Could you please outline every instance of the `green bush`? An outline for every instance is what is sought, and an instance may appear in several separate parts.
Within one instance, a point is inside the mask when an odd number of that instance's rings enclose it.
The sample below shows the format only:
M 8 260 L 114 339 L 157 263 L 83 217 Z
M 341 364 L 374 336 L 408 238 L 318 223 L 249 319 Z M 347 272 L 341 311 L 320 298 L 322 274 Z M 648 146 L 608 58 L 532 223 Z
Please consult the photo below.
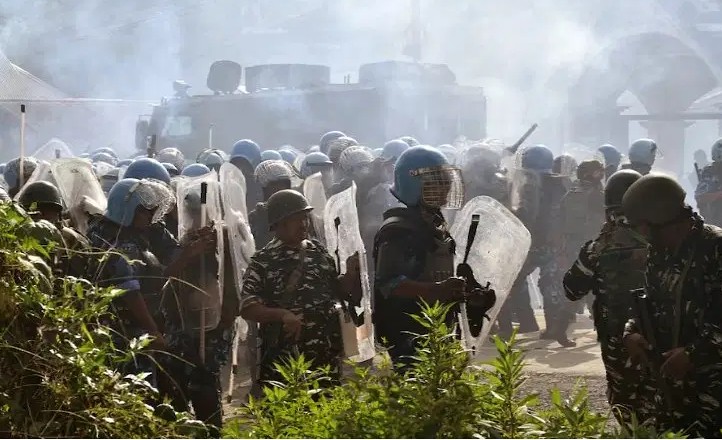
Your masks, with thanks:
M 467 353 L 444 322 L 448 306 L 424 306 L 423 314 L 414 318 L 423 324 L 428 334 L 418 336 L 420 345 L 417 355 L 417 363 L 403 375 L 394 372 L 387 361 L 374 373 L 367 369 L 357 369 L 355 375 L 342 385 L 328 389 L 319 389 L 319 382 L 324 379 L 325 371 L 310 371 L 310 363 L 302 357 L 290 359 L 277 366 L 285 381 L 265 388 L 263 400 L 251 400 L 226 427 L 224 436 L 236 438 L 570 438 L 657 437 L 655 432 L 638 427 L 624 430 L 612 427 L 606 415 L 597 414 L 590 410 L 585 388 L 577 387 L 571 397 L 566 399 L 556 390 L 551 391 L 551 407 L 542 408 L 536 395 L 524 395 L 519 391 L 524 383 L 524 355 L 515 346 L 515 335 L 507 342 L 495 337 L 498 356 L 485 366 L 470 366 Z M 663 432 L 662 437 L 675 437 Z
M 110 329 L 102 324 L 102 318 L 109 315 L 110 302 L 122 292 L 116 290 L 100 289 L 85 280 L 55 276 L 46 262 L 51 261 L 58 246 L 56 230 L 49 224 L 32 222 L 22 210 L 13 204 L 0 204 L 0 435 L 18 437 L 146 438 L 163 437 L 208 436 L 207 428 L 187 415 L 175 413 L 168 405 L 151 406 L 145 403 L 158 396 L 143 376 L 122 376 L 112 367 L 135 356 L 150 342 L 147 338 L 132 341 L 130 351 L 123 352 L 115 349 L 110 340 Z

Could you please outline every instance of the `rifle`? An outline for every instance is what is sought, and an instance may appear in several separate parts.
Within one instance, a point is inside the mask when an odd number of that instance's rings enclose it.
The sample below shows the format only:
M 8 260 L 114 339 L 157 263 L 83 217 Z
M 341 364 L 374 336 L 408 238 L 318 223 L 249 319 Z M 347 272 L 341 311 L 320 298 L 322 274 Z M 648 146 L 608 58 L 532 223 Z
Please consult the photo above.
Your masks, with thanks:
M 466 280 L 466 289 L 464 301 L 461 305 L 462 312 L 468 317 L 468 322 L 462 324 L 465 328 L 472 336 L 477 337 L 481 333 L 484 318 L 489 319 L 487 313 L 494 305 L 496 301 L 496 296 L 494 290 L 490 288 L 489 282 L 483 287 L 475 278 L 472 270 L 468 263 L 468 259 L 476 234 L 480 218 L 479 214 L 473 214 L 468 234 L 463 262 L 458 265 L 456 269 L 456 275 Z M 466 311 L 470 309 L 470 314 Z
M 701 180 L 701 171 L 698 164 L 695 162 L 694 161 L 694 166 L 697 177 L 699 183 Z
M 519 148 L 531 135 L 538 128 L 538 124 L 534 123 L 512 146 L 505 148 L 505 150 L 512 154 L 516 154 Z
M 675 404 L 671 389 L 668 383 L 661 373 L 661 367 L 664 361 L 662 354 L 658 352 L 658 348 L 649 310 L 648 298 L 647 293 L 645 288 L 639 288 L 631 291 L 634 298 L 635 313 L 639 323 L 640 330 L 642 335 L 650 345 L 650 349 L 646 350 L 647 357 L 650 363 L 649 368 L 658 388 L 661 392 L 667 408 L 670 411 L 674 410 Z

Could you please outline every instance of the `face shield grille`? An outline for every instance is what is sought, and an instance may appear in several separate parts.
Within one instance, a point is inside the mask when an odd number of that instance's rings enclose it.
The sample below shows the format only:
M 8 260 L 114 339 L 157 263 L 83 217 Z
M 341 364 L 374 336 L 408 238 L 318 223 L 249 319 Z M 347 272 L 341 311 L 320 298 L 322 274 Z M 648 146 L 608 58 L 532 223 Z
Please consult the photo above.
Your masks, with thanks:
M 432 167 L 419 169 L 414 171 L 414 175 L 419 176 L 422 180 L 422 189 L 421 200 L 423 205 L 433 208 L 446 209 L 460 209 L 463 203 L 464 193 L 464 188 L 461 170 L 453 166 L 445 165 L 446 166 Z
M 135 197 L 138 201 L 140 206 L 148 210 L 155 210 L 153 218 L 153 224 L 163 219 L 176 203 L 175 197 L 171 191 L 170 187 L 159 181 L 144 179 L 135 184 L 128 193 L 128 198 Z

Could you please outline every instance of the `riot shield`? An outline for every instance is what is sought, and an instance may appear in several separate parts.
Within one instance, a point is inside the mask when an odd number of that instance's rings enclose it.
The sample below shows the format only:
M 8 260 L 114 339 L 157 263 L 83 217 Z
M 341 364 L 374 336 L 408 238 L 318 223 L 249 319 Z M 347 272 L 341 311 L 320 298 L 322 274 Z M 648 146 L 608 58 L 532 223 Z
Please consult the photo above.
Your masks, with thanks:
M 51 166 L 51 171 L 54 177 L 61 195 L 68 209 L 72 220 L 77 230 L 83 234 L 87 233 L 88 222 L 90 215 L 99 215 L 105 211 L 107 204 L 107 199 L 89 161 L 77 158 L 59 159 L 54 161 Z
M 222 199 L 224 216 L 223 217 L 228 235 L 228 245 L 230 250 L 233 267 L 226 270 L 232 270 L 237 290 L 241 293 L 243 275 L 255 251 L 255 242 L 247 219 L 245 178 L 240 170 L 230 163 L 224 163 L 220 169 L 220 188 Z
M 317 238 L 321 243 L 325 245 L 326 241 L 324 225 L 324 218 L 327 199 L 322 179 L 321 173 L 316 173 L 305 179 L 303 186 L 303 192 L 310 205 L 314 208 L 309 215 Z
M 471 335 L 466 314 L 466 306 L 462 304 L 460 318 L 462 338 L 466 347 L 471 350 L 473 356 L 477 356 L 480 348 L 488 337 L 490 329 L 507 297 L 514 282 L 526 259 L 531 243 L 531 235 L 521 222 L 512 213 L 496 200 L 486 196 L 479 196 L 468 202 L 459 213 L 450 232 L 457 245 L 455 264 L 462 262 L 467 243 L 468 231 L 474 214 L 480 215 L 480 223 L 469 254 L 468 263 L 472 269 L 476 280 L 484 286 L 488 280 L 496 293 L 496 303 L 488 313 L 490 321 L 485 323 L 480 334 L 475 338 Z
M 16 195 L 14 199 L 15 201 L 19 201 L 29 184 L 40 181 L 44 181 L 52 183 L 57 186 L 54 177 L 52 176 L 51 167 L 50 163 L 44 161 L 40 161 L 38 165 L 33 172 L 30 177 L 24 185 Z
M 375 354 L 375 350 L 372 315 L 371 291 L 364 245 L 360 234 L 358 216 L 356 205 L 356 187 L 353 183 L 351 187 L 329 198 L 324 211 L 324 222 L 327 247 L 330 254 L 336 258 L 340 265 L 339 272 L 344 274 L 347 258 L 357 252 L 359 254 L 361 278 L 361 284 L 363 295 L 360 308 L 355 309 L 358 315 L 363 314 L 365 324 L 355 329 L 357 349 L 357 354 L 353 354 L 353 350 L 346 349 L 347 356 L 358 363 L 371 359 Z M 347 337 L 350 327 L 347 318 L 345 324 L 342 320 L 342 329 Z M 344 345 L 348 347 L 347 342 L 353 342 L 345 338 Z M 337 218 L 341 222 L 335 222 Z
M 33 153 L 30 155 L 40 160 L 51 162 L 60 158 L 71 158 L 75 157 L 70 147 L 60 139 L 52 138 L 45 144 L 40 147 Z
M 203 176 L 183 179 L 177 182 L 178 225 L 180 242 L 186 240 L 188 235 L 202 226 L 203 209 L 205 209 L 205 226 L 215 226 L 217 242 L 215 261 L 206 261 L 201 263 L 199 280 L 197 286 L 188 286 L 191 293 L 186 304 L 180 304 L 194 330 L 201 330 L 200 316 L 202 310 L 205 316 L 205 322 L 204 331 L 215 329 L 220 321 L 223 296 L 224 264 L 224 244 L 223 221 L 221 202 L 220 186 L 217 173 L 213 171 Z M 201 203 L 201 189 L 204 182 L 207 186 L 206 201 L 204 208 Z M 212 271 L 215 266 L 216 270 Z
M 534 171 L 521 168 L 515 168 L 508 171 L 509 181 L 509 207 L 514 214 L 526 225 L 533 224 L 540 210 L 539 202 L 541 194 L 541 177 L 539 173 Z

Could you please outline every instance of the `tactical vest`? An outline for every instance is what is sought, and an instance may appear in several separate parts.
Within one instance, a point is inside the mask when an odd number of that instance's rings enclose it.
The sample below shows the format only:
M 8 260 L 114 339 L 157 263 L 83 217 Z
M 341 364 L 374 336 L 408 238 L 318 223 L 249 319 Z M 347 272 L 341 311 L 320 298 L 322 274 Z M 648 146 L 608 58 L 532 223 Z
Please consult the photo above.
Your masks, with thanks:
M 376 263 L 379 248 L 386 238 L 404 231 L 414 237 L 416 244 L 424 250 L 424 266 L 422 272 L 413 280 L 424 282 L 437 282 L 442 281 L 454 275 L 454 263 L 455 243 L 451 235 L 438 233 L 423 221 L 417 212 L 408 208 L 394 208 L 384 213 L 384 222 L 375 238 L 373 257 Z M 384 298 L 376 288 L 375 295 L 374 319 L 379 335 L 386 337 L 393 343 L 391 338 L 398 337 L 401 332 L 421 332 L 425 330 L 407 314 L 418 314 L 420 310 L 417 299 L 400 298 L 396 297 Z M 454 318 L 452 312 L 448 319 Z
M 607 223 L 595 245 L 595 251 L 598 255 L 598 273 L 603 294 L 595 296 L 594 307 L 595 322 L 600 339 L 610 336 L 621 337 L 626 322 L 629 317 L 628 312 L 634 304 L 634 298 L 631 291 L 644 286 L 647 255 L 648 253 L 646 245 L 639 241 L 628 226 L 617 223 Z

